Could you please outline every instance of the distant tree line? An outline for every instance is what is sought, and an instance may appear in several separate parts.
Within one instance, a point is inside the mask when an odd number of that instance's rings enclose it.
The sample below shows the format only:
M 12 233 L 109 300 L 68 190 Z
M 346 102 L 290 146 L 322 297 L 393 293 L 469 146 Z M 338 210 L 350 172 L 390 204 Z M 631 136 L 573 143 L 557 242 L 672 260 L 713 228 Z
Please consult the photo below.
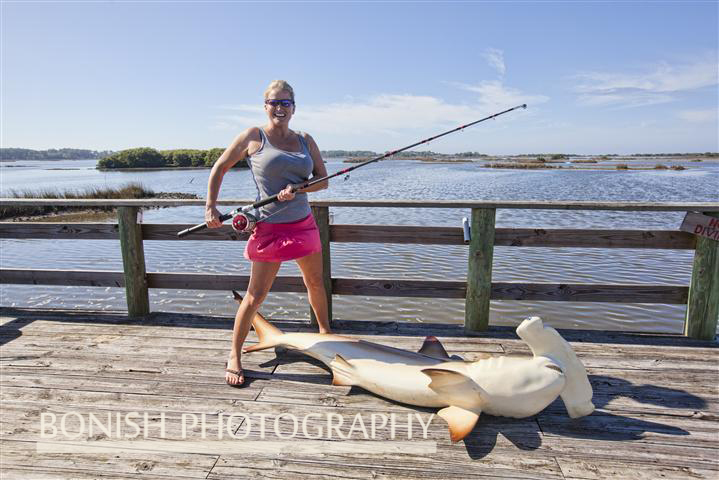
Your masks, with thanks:
M 343 150 L 322 150 L 321 155 L 326 158 L 349 157 L 368 157 L 377 156 L 376 152 L 370 151 L 363 151 L 355 150 L 351 151 Z
M 123 150 L 115 153 L 98 161 L 97 169 L 142 168 L 164 168 L 187 167 L 211 167 L 224 152 L 225 148 L 214 148 L 207 150 L 184 149 L 172 150 L 158 150 L 147 147 Z M 246 162 L 239 162 L 234 166 L 238 168 L 247 168 Z
M 486 157 L 489 155 L 470 151 L 454 154 L 443 154 L 430 151 L 403 151 L 392 156 L 398 158 L 436 157 L 460 157 L 465 158 Z M 348 158 L 361 157 L 365 158 L 379 156 L 383 154 L 372 151 L 366 151 L 354 150 L 350 151 L 344 150 L 324 150 L 320 152 L 322 156 L 328 158 L 334 158 L 341 157 Z
M 705 152 L 703 153 L 637 153 L 630 155 L 636 157 L 664 157 L 668 156 L 672 157 L 691 156 L 712 157 L 710 158 L 719 157 L 719 152 Z
M 0 159 L 5 160 L 69 160 L 92 159 L 97 159 L 105 157 L 112 154 L 112 151 L 100 151 L 81 149 L 73 149 L 69 148 L 42 150 L 37 150 L 18 148 L 0 148 Z

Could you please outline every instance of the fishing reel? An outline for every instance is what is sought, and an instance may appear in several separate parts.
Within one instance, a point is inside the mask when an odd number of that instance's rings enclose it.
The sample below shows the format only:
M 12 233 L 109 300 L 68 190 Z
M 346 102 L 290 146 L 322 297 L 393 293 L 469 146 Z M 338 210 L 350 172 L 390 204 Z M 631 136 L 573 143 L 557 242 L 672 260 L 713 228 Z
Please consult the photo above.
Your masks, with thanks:
M 253 231 L 255 227 L 258 220 L 255 216 L 249 213 L 245 212 L 240 212 L 233 216 L 232 221 L 232 228 L 236 231 L 240 233 L 248 233 Z

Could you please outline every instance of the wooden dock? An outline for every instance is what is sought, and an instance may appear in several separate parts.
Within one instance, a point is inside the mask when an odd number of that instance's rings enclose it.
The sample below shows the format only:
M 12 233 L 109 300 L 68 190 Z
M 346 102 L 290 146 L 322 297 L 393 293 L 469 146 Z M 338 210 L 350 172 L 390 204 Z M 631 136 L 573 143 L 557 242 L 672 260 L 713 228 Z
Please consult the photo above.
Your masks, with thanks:
M 243 356 L 249 384 L 240 390 L 224 384 L 223 363 L 229 350 L 232 319 L 156 312 L 145 318 L 130 318 L 124 313 L 5 309 L 0 310 L 1 420 L 1 479 L 159 479 L 310 478 L 357 479 L 467 479 L 471 478 L 592 479 L 719 478 L 719 367 L 716 342 L 664 335 L 561 331 L 587 368 L 594 391 L 595 413 L 578 420 L 570 420 L 559 400 L 537 416 L 516 420 L 483 415 L 472 433 L 462 442 L 451 444 L 444 421 L 435 416 L 429 425 L 427 438 L 408 438 L 406 414 L 428 417 L 435 411 L 392 403 L 358 388 L 331 386 L 331 375 L 318 363 L 297 353 L 265 351 Z M 279 429 L 283 437 L 293 433 L 289 417 L 340 415 L 348 425 L 358 415 L 396 415 L 400 420 L 394 441 L 385 428 L 372 441 L 356 433 L 349 439 L 311 440 L 298 435 L 276 451 L 260 448 L 279 438 L 271 427 L 263 441 L 253 429 L 248 439 L 228 445 L 217 442 L 217 418 L 239 412 L 249 415 L 267 414 L 268 422 L 284 413 Z M 511 329 L 495 327 L 469 338 L 461 325 L 378 323 L 334 320 L 334 329 L 340 333 L 406 349 L 418 349 L 425 335 L 435 334 L 450 352 L 472 360 L 485 353 L 529 353 Z M 149 438 L 134 448 L 93 447 L 92 443 L 107 440 L 103 433 L 91 435 L 70 412 L 84 416 L 146 412 L 153 423 L 165 414 L 166 434 L 149 428 Z M 78 452 L 47 453 L 48 440 L 40 441 L 42 413 L 67 417 L 66 430 L 91 443 Z M 204 415 L 211 428 L 204 440 L 199 428 L 189 428 L 185 440 L 179 440 L 183 415 Z M 307 322 L 275 322 L 283 330 L 308 329 Z M 363 441 L 357 452 L 341 448 L 344 442 Z M 231 431 L 241 433 L 244 419 L 230 424 Z M 433 447 L 434 453 L 418 453 L 416 447 Z M 166 449 L 167 438 L 175 438 L 173 450 Z

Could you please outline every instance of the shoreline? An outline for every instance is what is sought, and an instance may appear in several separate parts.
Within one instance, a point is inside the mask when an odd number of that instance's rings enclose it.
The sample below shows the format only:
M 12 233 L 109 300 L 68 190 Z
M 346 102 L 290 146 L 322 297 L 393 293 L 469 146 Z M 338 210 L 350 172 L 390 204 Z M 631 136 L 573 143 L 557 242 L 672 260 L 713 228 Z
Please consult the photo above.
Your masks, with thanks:
M 70 207 L 53 207 L 57 210 L 48 213 L 36 215 L 15 215 L 3 217 L 0 221 L 13 222 L 47 222 L 58 223 L 65 222 L 76 223 L 93 222 L 105 220 L 116 217 L 117 208 L 102 209 L 94 208 Z M 179 192 L 160 192 L 149 198 L 160 199 L 199 199 L 198 195 Z M 167 206 L 147 207 L 152 209 L 163 208 L 172 208 Z

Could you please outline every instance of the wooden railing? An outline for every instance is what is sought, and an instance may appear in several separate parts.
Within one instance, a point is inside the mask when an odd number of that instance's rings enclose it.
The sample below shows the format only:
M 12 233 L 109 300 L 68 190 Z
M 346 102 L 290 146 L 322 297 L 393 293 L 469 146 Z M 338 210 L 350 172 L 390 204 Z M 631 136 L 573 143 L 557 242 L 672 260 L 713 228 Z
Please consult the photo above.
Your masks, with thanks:
M 480 331 L 489 327 L 489 300 L 521 300 L 687 304 L 684 333 L 691 338 L 714 339 L 719 313 L 719 242 L 680 231 L 495 228 L 496 209 L 602 210 L 623 211 L 695 211 L 719 217 L 719 203 L 499 202 L 442 201 L 315 201 L 312 205 L 324 248 L 324 279 L 331 313 L 332 295 L 465 298 L 465 330 Z M 223 290 L 247 288 L 249 277 L 241 275 L 187 273 L 146 272 L 143 242 L 157 240 L 194 241 L 245 240 L 247 235 L 237 233 L 228 226 L 200 232 L 179 240 L 177 232 L 192 225 L 182 224 L 143 224 L 137 221 L 141 207 L 205 205 L 203 200 L 73 200 L 1 199 L 4 205 L 118 206 L 118 224 L 0 222 L 0 238 L 91 239 L 120 239 L 124 271 L 82 270 L 0 269 L 0 284 L 28 284 L 126 287 L 129 316 L 143 316 L 149 313 L 149 288 Z M 468 273 L 466 282 L 454 281 L 336 278 L 331 275 L 330 242 L 464 245 L 462 228 L 388 225 L 330 225 L 328 207 L 397 208 L 452 208 L 471 209 L 471 241 L 468 247 Z M 491 282 L 494 246 L 540 247 L 695 249 L 691 285 L 636 285 L 509 283 Z M 302 277 L 277 277 L 271 290 L 278 292 L 305 292 Z M 220 201 L 220 205 L 246 205 L 249 200 Z

